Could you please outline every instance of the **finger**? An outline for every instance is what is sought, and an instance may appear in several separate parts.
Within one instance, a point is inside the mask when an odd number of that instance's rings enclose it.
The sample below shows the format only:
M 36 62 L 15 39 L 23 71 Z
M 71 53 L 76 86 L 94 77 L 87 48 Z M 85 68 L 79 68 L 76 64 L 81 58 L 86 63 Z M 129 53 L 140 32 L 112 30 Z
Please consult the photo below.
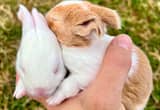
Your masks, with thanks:
M 115 87 L 118 83 L 118 87 L 121 84 L 123 84 L 124 80 L 127 76 L 127 74 L 130 68 L 131 62 L 131 57 L 132 43 L 130 39 L 127 35 L 120 35 L 113 39 L 113 40 L 107 50 L 104 59 L 102 66 L 98 75 L 98 77 L 95 82 L 92 82 L 97 85 L 98 84 L 103 85 L 103 88 L 108 81 L 111 86 L 111 84 L 115 84 Z M 100 87 L 102 86 L 97 86 Z
M 125 79 L 127 76 L 127 74 L 130 68 L 131 64 L 131 57 L 132 43 L 130 39 L 127 35 L 118 35 L 111 43 L 111 44 L 107 50 L 106 55 L 105 55 L 101 70 L 100 69 L 100 74 L 98 75 L 99 79 L 98 81 L 102 83 L 107 82 L 104 80 L 107 80 L 115 83 L 110 83 L 112 84 L 121 85 L 123 84 L 125 80 L 122 79 Z M 116 81 L 111 81 L 114 80 Z
M 92 83 L 90 87 L 83 93 L 85 95 L 82 97 L 86 97 L 85 101 L 86 99 L 89 103 L 90 101 L 92 106 L 93 104 L 93 103 L 104 108 L 113 106 L 113 109 L 111 110 L 117 109 L 120 105 L 120 99 L 123 86 L 126 79 L 127 78 L 127 74 L 130 68 L 131 62 L 131 55 L 132 43 L 130 39 L 127 35 L 119 35 L 112 41 L 106 52 L 102 66 L 96 80 Z

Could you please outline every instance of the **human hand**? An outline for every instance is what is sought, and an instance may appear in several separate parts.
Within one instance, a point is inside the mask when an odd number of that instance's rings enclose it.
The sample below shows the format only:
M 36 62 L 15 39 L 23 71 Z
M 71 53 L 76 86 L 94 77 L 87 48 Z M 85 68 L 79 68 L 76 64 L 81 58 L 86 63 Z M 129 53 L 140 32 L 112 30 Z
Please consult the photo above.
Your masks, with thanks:
M 130 39 L 127 35 L 120 35 L 113 39 L 113 40 L 107 50 L 106 54 L 104 58 L 103 63 L 99 72 L 96 79 L 91 83 L 89 87 L 85 89 L 80 93 L 76 96 L 69 99 L 68 99 L 61 104 L 56 106 L 51 106 L 47 105 L 46 100 L 47 99 L 35 99 L 38 101 L 42 103 L 47 109 L 48 110 L 116 110 L 120 109 L 121 103 L 121 95 L 124 84 L 127 77 L 127 74 L 130 68 L 131 62 L 131 55 L 132 43 Z

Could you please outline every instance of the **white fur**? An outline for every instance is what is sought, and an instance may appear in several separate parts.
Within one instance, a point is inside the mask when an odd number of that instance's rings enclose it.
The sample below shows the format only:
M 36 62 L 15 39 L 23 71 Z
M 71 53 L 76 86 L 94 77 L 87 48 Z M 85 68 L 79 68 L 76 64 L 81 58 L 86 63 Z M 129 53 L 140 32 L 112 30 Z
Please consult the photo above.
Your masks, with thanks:
M 150 95 L 144 100 L 145 101 L 141 104 L 137 105 L 136 110 L 144 110 L 145 106 L 146 105 Z
M 48 103 L 51 104 L 57 104 L 59 103 L 66 98 L 76 95 L 79 91 L 80 89 L 84 89 L 90 82 L 90 81 L 94 79 L 101 63 L 103 58 L 103 56 L 108 45 L 112 39 L 112 37 L 105 37 L 100 40 L 98 40 L 94 39 L 98 36 L 92 36 L 93 40 L 93 44 L 89 47 L 83 48 L 71 48 L 64 46 L 62 46 L 63 57 L 64 59 L 65 64 L 70 71 L 71 75 L 66 79 L 63 81 L 59 88 L 54 95 L 54 96 L 47 100 Z
M 62 45 L 62 50 L 63 54 L 64 62 L 66 66 L 69 70 L 70 72 L 70 76 L 64 80 L 54 95 L 54 96 L 51 97 L 46 101 L 50 104 L 58 104 L 65 99 L 76 95 L 79 91 L 80 89 L 84 89 L 96 76 L 97 71 L 98 71 L 100 66 L 102 62 L 103 57 L 107 48 L 113 37 L 112 37 L 108 35 L 103 35 L 105 36 L 100 39 L 96 39 L 99 37 L 94 34 L 92 33 L 93 34 L 89 37 L 92 38 L 92 44 L 88 47 L 79 48 L 69 47 Z M 128 75 L 129 76 L 131 76 L 134 72 L 136 68 L 137 62 L 138 64 L 138 59 L 136 54 L 133 49 L 132 60 L 131 68 Z M 76 1 L 64 1 L 57 5 L 55 6 L 64 6 L 74 4 L 79 4 L 85 9 L 88 10 L 88 8 L 82 5 L 81 5 L 82 1 L 78 1 L 74 0 Z M 117 14 L 114 15 L 117 15 L 116 20 L 118 24 L 117 28 L 120 28 L 121 25 L 120 18 L 115 11 L 112 12 Z
M 88 7 L 82 4 L 83 2 L 83 0 L 66 0 L 64 1 L 63 1 L 56 5 L 55 7 L 59 6 L 63 6 L 75 4 L 81 4 L 81 7 L 86 10 L 88 10 Z M 117 29 L 121 29 L 121 21 L 120 17 L 117 13 L 117 12 L 113 10 L 113 13 L 115 13 L 115 15 L 118 15 L 115 17 L 116 19 L 117 24 L 118 22 Z
M 120 17 L 117 13 L 117 11 L 113 10 L 113 14 L 114 12 L 116 16 L 115 19 L 116 17 L 116 23 L 119 23 L 117 25 L 117 29 L 121 29 L 121 23 L 122 25 Z
M 90 47 L 82 48 L 70 48 L 63 46 L 63 53 L 64 61 L 67 66 L 71 72 L 72 74 L 85 75 L 87 72 L 89 76 L 86 75 L 86 77 L 89 77 L 95 76 L 96 72 L 94 71 L 98 71 L 99 67 L 101 64 L 102 59 L 107 47 L 112 39 L 112 37 L 108 37 L 108 35 L 105 36 L 107 37 L 100 39 L 102 40 L 95 40 L 95 38 Z M 84 79 L 80 77 L 76 80 L 82 81 L 82 83 Z M 76 62 L 76 63 L 73 62 L 77 61 Z M 94 38 L 93 35 L 92 37 Z M 72 65 L 74 66 L 69 66 Z
M 32 16 L 29 12 L 25 7 L 21 5 L 18 14 L 19 19 L 22 21 L 23 27 L 23 33 L 21 42 L 20 47 L 18 51 L 16 62 L 16 71 L 20 78 L 17 83 L 16 88 L 14 95 L 17 99 L 18 98 L 22 97 L 24 92 L 28 92 L 26 93 L 33 96 L 37 96 L 37 94 L 36 89 L 42 88 L 41 89 L 45 90 L 45 94 L 48 96 L 53 95 L 54 90 L 56 89 L 58 85 L 64 77 L 65 75 L 65 70 L 61 54 L 61 51 L 59 45 L 55 36 L 52 32 L 48 27 L 44 17 L 35 9 L 32 10 Z
M 144 110 L 145 105 L 143 104 L 138 106 L 137 105 L 136 110 Z
M 63 1 L 56 5 L 57 6 L 64 6 L 68 5 L 77 4 L 84 3 L 82 1 L 84 0 L 66 0 L 64 1 Z
M 131 61 L 132 61 L 130 70 L 129 71 L 128 75 L 129 77 L 132 76 L 132 75 L 135 71 L 137 69 L 138 61 L 138 57 L 135 51 L 135 49 L 133 49 L 132 52 Z
M 15 97 L 18 99 L 21 98 L 24 94 L 25 96 L 25 90 L 24 85 L 21 79 L 17 82 L 16 87 L 16 88 L 13 95 Z
M 71 74 L 68 78 L 64 80 L 60 86 L 60 87 L 56 92 L 54 96 L 47 100 L 48 103 L 51 104 L 57 104 L 64 100 L 66 98 L 76 95 L 79 91 L 80 89 L 84 89 L 96 76 L 98 70 L 101 64 L 106 50 L 110 42 L 112 41 L 113 37 L 106 35 L 99 40 L 95 39 L 98 36 L 92 35 L 92 38 L 94 38 L 92 44 L 88 47 L 78 48 L 62 46 L 63 56 L 65 64 L 69 70 L 70 70 Z M 132 56 L 132 66 L 129 75 L 131 76 L 133 71 L 135 71 L 136 67 L 133 67 L 139 62 L 137 61 L 133 61 L 133 60 L 137 60 L 137 56 L 135 52 L 133 52 Z
M 81 6 L 84 10 L 88 10 L 88 7 L 82 4 L 83 2 L 82 1 L 84 0 L 67 0 L 63 1 L 56 5 L 55 7 L 62 6 L 70 5 L 75 4 L 80 4 Z

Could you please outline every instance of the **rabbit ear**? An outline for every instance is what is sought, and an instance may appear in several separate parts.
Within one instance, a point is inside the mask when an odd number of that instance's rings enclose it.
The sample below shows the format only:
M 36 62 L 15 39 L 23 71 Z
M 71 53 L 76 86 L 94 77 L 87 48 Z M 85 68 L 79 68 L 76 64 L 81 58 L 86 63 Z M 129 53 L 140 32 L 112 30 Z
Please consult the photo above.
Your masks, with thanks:
M 96 13 L 97 13 L 97 16 L 98 14 L 103 21 L 104 22 L 109 26 L 113 28 L 120 29 L 121 27 L 121 22 L 120 17 L 116 11 L 111 9 L 96 5 L 89 3 L 87 3 L 90 9 Z
M 23 83 L 18 74 L 16 74 L 16 88 L 14 92 L 13 96 L 18 99 L 26 95 L 25 89 Z
M 25 6 L 21 5 L 19 5 L 19 9 L 17 15 L 19 20 L 22 22 L 23 26 L 23 31 L 27 31 L 35 27 L 34 26 L 34 25 L 32 17 L 30 13 Z
M 47 28 L 48 30 L 48 25 L 44 17 L 41 13 L 38 12 L 36 8 L 33 8 L 32 10 L 32 14 L 36 28 L 44 28 L 42 29 Z
M 94 16 L 88 19 L 87 20 L 86 16 L 80 15 L 84 17 L 83 18 L 81 22 L 72 28 L 72 32 L 74 35 L 85 36 L 89 35 L 93 32 L 91 31 L 95 31 L 98 36 L 100 36 L 104 34 L 103 23 L 96 19 L 96 17 L 94 17 Z

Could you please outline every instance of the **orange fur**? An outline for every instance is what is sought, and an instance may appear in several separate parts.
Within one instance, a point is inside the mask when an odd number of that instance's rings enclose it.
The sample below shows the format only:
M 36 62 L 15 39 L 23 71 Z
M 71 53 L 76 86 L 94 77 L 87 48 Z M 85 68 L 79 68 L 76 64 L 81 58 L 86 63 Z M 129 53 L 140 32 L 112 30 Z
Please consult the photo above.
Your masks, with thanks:
M 62 6 L 58 6 L 52 9 L 47 13 L 46 18 L 51 29 L 56 33 L 57 37 L 57 38 L 62 45 L 70 46 L 74 46 L 81 47 L 90 45 L 91 40 L 85 36 L 91 35 L 92 30 L 96 32 L 98 36 L 100 36 L 104 34 L 104 23 L 114 28 L 120 28 L 120 22 L 118 16 L 118 14 L 114 11 L 108 8 L 101 7 L 96 5 L 94 5 L 88 2 L 84 2 L 80 5 L 81 4 L 73 4 Z M 152 71 L 149 63 L 148 60 L 144 54 L 139 48 L 135 47 L 135 49 L 139 59 L 138 67 L 135 71 L 131 77 L 129 77 L 125 84 L 123 91 L 122 98 L 122 105 L 123 103 L 121 110 L 137 110 L 138 105 L 145 105 L 151 93 L 153 87 L 152 86 L 153 82 L 152 81 Z
M 98 36 L 102 36 L 104 33 L 104 25 L 101 19 L 98 14 L 94 12 L 89 9 L 85 9 L 77 4 L 73 4 L 75 5 L 61 6 L 59 6 L 52 9 L 47 13 L 46 18 L 50 27 L 55 33 L 60 43 L 67 46 L 88 46 L 90 43 L 90 39 L 89 39 L 85 36 L 89 36 L 90 35 L 92 31 L 96 31 L 96 32 Z M 88 25 L 84 23 L 87 22 L 89 21 Z M 81 15 L 79 14 L 80 12 L 81 14 Z
M 109 26 L 113 28 L 120 29 L 121 27 L 120 17 L 119 16 L 116 11 L 108 8 L 96 5 L 91 4 L 88 2 L 86 2 L 86 3 L 91 10 L 96 13 L 100 16 L 103 22 L 104 22 Z
M 139 105 L 147 103 L 147 101 L 151 93 L 153 88 L 152 75 L 152 70 L 150 66 L 149 62 L 146 56 L 145 55 L 139 48 L 135 47 L 137 55 L 138 55 L 139 59 L 137 68 L 138 67 L 131 77 L 129 77 L 125 84 L 123 91 L 122 98 L 122 102 L 127 110 L 136 110 L 137 105 Z

